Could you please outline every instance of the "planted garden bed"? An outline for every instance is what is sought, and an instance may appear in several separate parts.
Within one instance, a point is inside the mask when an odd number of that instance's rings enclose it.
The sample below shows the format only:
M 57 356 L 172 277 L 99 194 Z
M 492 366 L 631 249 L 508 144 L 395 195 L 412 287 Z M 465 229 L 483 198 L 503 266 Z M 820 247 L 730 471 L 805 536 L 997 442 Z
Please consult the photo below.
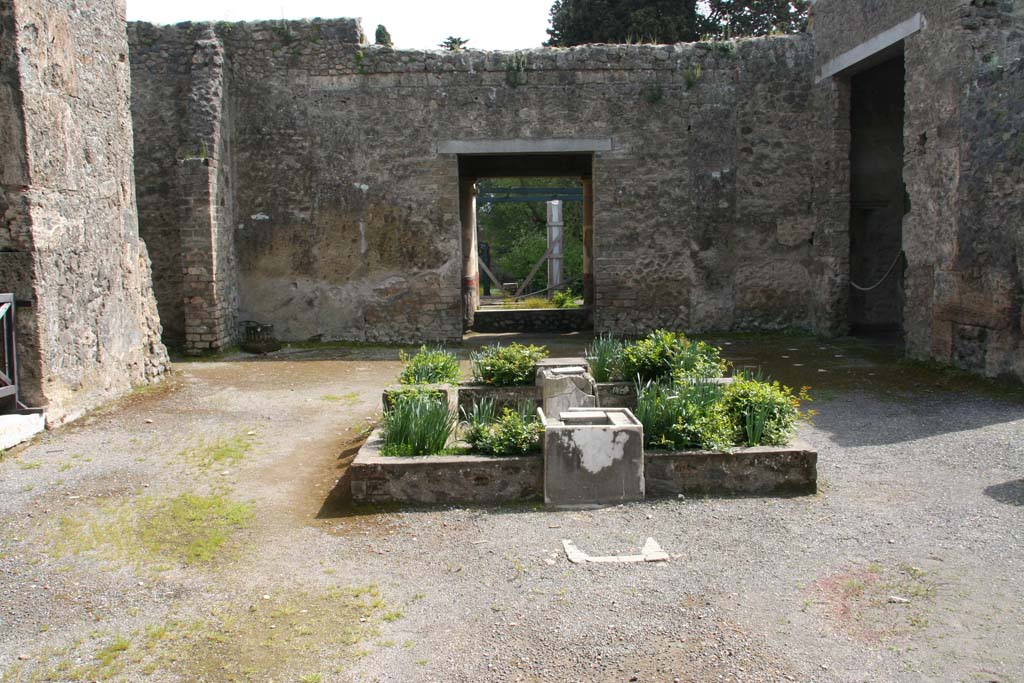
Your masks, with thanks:
M 643 425 L 646 495 L 659 498 L 684 494 L 799 494 L 816 492 L 816 453 L 794 439 L 798 421 L 812 414 L 799 409 L 808 398 L 806 388 L 796 391 L 748 374 L 725 377 L 728 366 L 715 348 L 672 332 L 659 331 L 629 344 L 605 337 L 596 341 L 585 361 L 602 382 L 597 389 L 601 406 L 630 408 Z M 538 366 L 579 365 L 582 359 L 546 359 L 546 349 L 514 345 L 493 346 L 473 355 L 474 384 L 462 384 L 454 354 L 426 347 L 409 359 L 400 379 L 404 386 L 386 391 L 384 420 L 350 466 L 353 498 L 358 502 L 453 503 L 500 503 L 541 498 L 544 488 L 544 461 L 539 452 L 543 427 L 535 417 L 539 388 L 533 383 Z M 458 399 L 451 395 L 457 385 Z

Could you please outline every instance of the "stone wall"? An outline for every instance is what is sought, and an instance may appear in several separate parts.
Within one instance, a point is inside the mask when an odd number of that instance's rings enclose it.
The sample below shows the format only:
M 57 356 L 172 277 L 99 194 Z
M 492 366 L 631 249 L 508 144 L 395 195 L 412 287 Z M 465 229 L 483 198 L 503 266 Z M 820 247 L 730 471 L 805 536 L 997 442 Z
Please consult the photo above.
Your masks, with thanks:
M 990 376 L 1011 375 L 1024 379 L 1024 319 L 1021 311 L 1024 240 L 1020 228 L 1022 205 L 1021 149 L 1013 143 L 1020 139 L 1022 106 L 1021 67 L 1024 43 L 1024 2 L 1013 0 L 820 0 L 815 4 L 812 21 L 818 67 L 920 12 L 925 17 L 926 27 L 904 40 L 905 78 L 904 177 L 910 204 L 903 226 L 903 248 L 906 256 L 904 330 L 909 356 L 941 361 Z M 835 131 L 818 160 L 821 194 L 833 196 L 818 220 L 838 227 L 849 221 L 849 174 L 832 166 L 848 149 L 849 89 L 847 77 L 823 80 L 816 89 L 823 117 L 836 120 Z
M 161 180 L 181 165 L 189 125 L 167 125 L 166 116 L 181 105 L 157 107 L 180 88 L 181 65 L 189 62 L 203 36 L 212 33 L 224 47 L 226 102 L 220 116 L 224 147 L 210 152 L 220 167 L 230 166 L 230 188 L 223 182 L 226 215 L 217 217 L 215 233 L 236 249 L 238 261 L 238 316 L 274 324 L 279 337 L 395 341 L 454 340 L 462 337 L 458 157 L 435 151 L 446 140 L 609 138 L 612 150 L 594 156 L 596 328 L 632 335 L 660 325 L 690 330 L 791 328 L 826 331 L 841 325 L 844 301 L 819 290 L 827 271 L 844 257 L 834 243 L 815 239 L 812 134 L 823 125 L 814 111 L 811 41 L 806 37 L 779 37 L 716 45 L 602 46 L 517 52 L 412 52 L 363 45 L 361 28 L 350 20 L 130 27 L 140 202 L 145 206 L 169 207 L 177 188 Z M 171 240 L 159 248 L 173 261 L 188 250 Z M 189 77 L 194 84 L 204 73 L 193 60 Z M 165 140 L 166 130 L 177 131 L 178 141 Z
M 22 364 L 23 402 L 46 407 L 49 424 L 61 422 L 162 373 L 166 365 L 145 245 L 139 240 L 136 214 L 129 93 L 128 48 L 124 33 L 124 6 L 121 0 L 80 3 L 65 0 L 9 0 L 0 4 L 0 49 L 4 58 L 0 70 L 0 117 L 4 222 L 0 230 L 0 289 L 16 291 L 19 301 L 19 359 Z

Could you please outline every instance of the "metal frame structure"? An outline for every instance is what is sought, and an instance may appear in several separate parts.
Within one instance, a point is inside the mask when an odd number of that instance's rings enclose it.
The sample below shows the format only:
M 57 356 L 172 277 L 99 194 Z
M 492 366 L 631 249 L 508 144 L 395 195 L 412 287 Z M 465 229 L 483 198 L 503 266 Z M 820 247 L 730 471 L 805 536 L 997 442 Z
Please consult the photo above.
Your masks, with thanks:
M 0 414 L 19 411 L 25 407 L 19 402 L 17 354 L 15 335 L 15 299 L 13 294 L 0 294 L 0 351 L 0 406 Z

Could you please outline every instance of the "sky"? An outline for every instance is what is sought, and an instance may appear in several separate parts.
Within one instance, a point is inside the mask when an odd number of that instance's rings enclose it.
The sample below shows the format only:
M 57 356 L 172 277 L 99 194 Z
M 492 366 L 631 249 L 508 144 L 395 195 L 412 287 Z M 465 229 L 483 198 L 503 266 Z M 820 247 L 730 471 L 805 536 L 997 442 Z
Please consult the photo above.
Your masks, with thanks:
M 127 0 L 128 20 L 167 24 L 185 21 L 241 21 L 263 19 L 281 19 L 361 17 L 364 31 L 372 43 L 376 25 L 385 24 L 397 49 L 433 49 L 448 36 L 469 38 L 468 47 L 480 49 L 514 49 L 538 47 L 547 39 L 546 29 L 553 0 L 515 0 L 511 2 L 498 2 L 493 0 L 147 0 Z

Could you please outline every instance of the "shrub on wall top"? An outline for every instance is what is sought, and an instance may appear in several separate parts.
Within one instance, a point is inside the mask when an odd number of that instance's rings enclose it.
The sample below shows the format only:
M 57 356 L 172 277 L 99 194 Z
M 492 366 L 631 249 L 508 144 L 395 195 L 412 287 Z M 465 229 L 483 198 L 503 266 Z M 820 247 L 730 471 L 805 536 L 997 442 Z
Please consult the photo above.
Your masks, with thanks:
M 506 347 L 499 344 L 486 347 L 471 356 L 474 378 L 478 382 L 495 386 L 513 386 L 528 385 L 534 382 L 535 369 L 537 362 L 547 357 L 548 353 L 546 348 L 532 345 L 528 346 L 514 343 Z

